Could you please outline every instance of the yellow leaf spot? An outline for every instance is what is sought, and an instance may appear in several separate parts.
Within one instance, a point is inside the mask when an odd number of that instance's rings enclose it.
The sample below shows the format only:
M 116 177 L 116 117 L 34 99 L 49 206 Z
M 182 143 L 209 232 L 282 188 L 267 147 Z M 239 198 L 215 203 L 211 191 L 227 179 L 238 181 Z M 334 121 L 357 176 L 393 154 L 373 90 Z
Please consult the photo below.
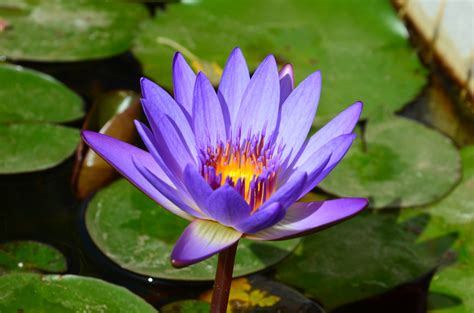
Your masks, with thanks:
M 253 290 L 250 294 L 250 302 L 251 306 L 258 306 L 263 307 L 272 306 L 277 303 L 280 299 L 279 297 L 272 295 L 267 295 L 267 292 L 261 290 L 255 289 L 257 290 Z
M 265 307 L 272 306 L 278 302 L 280 298 L 276 296 L 268 294 L 266 291 L 258 289 L 253 289 L 247 278 L 239 278 L 232 281 L 230 294 L 229 297 L 229 304 L 226 311 L 227 313 L 231 313 L 235 311 L 240 311 L 244 309 L 248 310 L 254 307 Z M 209 290 L 201 295 L 199 299 L 210 303 L 212 298 L 212 290 Z

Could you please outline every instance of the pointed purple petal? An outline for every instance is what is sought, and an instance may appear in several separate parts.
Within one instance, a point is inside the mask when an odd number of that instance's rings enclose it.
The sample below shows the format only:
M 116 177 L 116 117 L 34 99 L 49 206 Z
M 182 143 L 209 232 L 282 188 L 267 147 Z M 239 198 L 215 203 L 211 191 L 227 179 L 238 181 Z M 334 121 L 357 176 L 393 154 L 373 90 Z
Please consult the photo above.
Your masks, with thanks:
M 312 177 L 312 179 L 307 181 L 303 190 L 300 197 L 304 196 L 307 193 L 316 187 L 334 168 L 342 159 L 345 155 L 351 146 L 356 136 L 355 134 L 350 134 L 346 135 L 343 135 L 333 139 L 329 143 L 325 145 L 322 149 L 330 149 L 331 153 L 330 159 L 323 171 L 321 171 L 319 175 Z M 306 162 L 296 169 L 302 171 L 306 169 L 310 171 L 313 166 L 311 164 L 311 159 Z
M 196 77 L 195 73 L 193 71 L 187 63 L 181 53 L 177 52 L 174 57 L 172 66 L 173 76 L 174 97 L 176 100 L 187 112 L 190 116 L 192 113 L 192 105 L 193 93 Z
M 195 220 L 187 227 L 176 243 L 171 255 L 171 261 L 173 266 L 178 268 L 187 266 L 208 258 L 235 243 L 241 238 L 242 234 L 233 229 L 212 221 L 200 220 Z
M 242 99 L 244 93 L 250 80 L 249 71 L 244 56 L 239 48 L 235 48 L 229 57 L 225 66 L 219 86 L 218 94 L 222 102 L 224 102 L 228 109 L 230 118 L 230 123 L 234 125 L 236 118 Z
M 207 209 L 207 201 L 209 197 L 213 191 L 209 185 L 204 179 L 194 166 L 190 165 L 185 167 L 184 176 L 184 184 L 188 192 L 202 211 L 208 216 L 209 216 Z
M 293 66 L 290 64 L 285 64 L 279 73 L 280 83 L 280 105 L 284 103 L 284 102 L 293 90 L 294 88 L 294 75 Z
M 293 204 L 298 198 L 305 184 L 307 178 L 307 174 L 298 172 L 291 178 L 284 185 L 277 189 L 277 191 L 250 216 L 235 226 L 236 228 L 244 233 L 252 233 L 273 225 L 281 220 L 284 216 L 287 208 Z
M 358 213 L 366 207 L 368 203 L 367 199 L 361 198 L 344 198 L 342 199 L 329 200 L 320 202 L 296 203 L 289 208 L 284 218 L 278 223 L 269 228 L 263 230 L 257 233 L 246 236 L 250 239 L 259 240 L 279 240 L 302 236 L 312 233 L 331 226 L 347 219 Z
M 164 163 L 167 165 L 170 170 L 178 179 L 182 179 L 184 169 L 187 164 L 197 164 L 197 155 L 191 153 L 188 146 L 186 144 L 182 134 L 179 130 L 174 122 L 166 115 L 157 112 L 158 115 L 150 122 L 155 138 L 155 146 Z
M 282 153 L 282 159 L 290 158 L 298 152 L 305 141 L 315 116 L 319 100 L 321 87 L 321 76 L 319 71 L 310 75 L 301 83 L 297 87 L 288 97 L 281 107 L 281 115 L 278 135 L 281 141 L 285 144 L 285 148 Z
M 228 185 L 223 185 L 213 192 L 208 199 L 207 204 L 207 210 L 212 218 L 224 225 L 229 226 L 233 226 L 237 224 L 242 220 L 250 216 L 251 208 L 238 192 L 235 189 Z
M 186 219 L 192 220 L 192 217 L 180 209 L 160 193 L 136 168 L 133 162 L 133 157 L 170 185 L 171 182 L 154 160 L 150 154 L 140 149 L 111 137 L 90 131 L 83 131 L 82 136 L 84 140 L 92 149 L 117 170 L 138 188 L 155 201 L 171 212 Z
M 305 185 L 308 177 L 308 173 L 296 170 L 290 178 L 282 185 L 277 187 L 277 189 L 258 210 L 263 209 L 267 205 L 273 202 L 278 202 L 286 209 L 296 201 Z
M 175 123 L 182 134 L 189 149 L 194 154 L 196 154 L 195 148 L 196 146 L 195 136 L 192 130 L 192 126 L 189 122 L 190 118 L 186 116 L 187 114 L 175 101 L 168 93 L 155 83 L 143 77 L 141 81 L 142 94 L 144 98 L 142 101 L 143 108 L 148 120 L 151 122 L 155 117 L 165 114 Z
M 213 88 L 211 83 L 201 71 L 197 76 L 194 90 L 193 109 L 194 131 L 198 145 L 202 148 L 207 148 L 209 145 L 214 146 L 221 141 L 225 141 L 227 137 L 226 132 L 226 127 L 222 110 L 221 105 Z
M 181 187 L 182 185 L 181 181 L 174 175 L 168 167 L 166 163 L 164 163 L 156 148 L 157 146 L 154 136 L 149 128 L 145 125 L 139 121 L 135 120 L 134 122 L 138 133 L 150 154 L 152 155 L 155 161 L 174 186 Z
M 246 138 L 250 131 L 253 134 L 259 133 L 265 129 L 267 134 L 272 134 L 276 127 L 278 118 L 280 95 L 280 90 L 278 72 L 275 59 L 272 55 L 268 55 L 256 70 L 249 83 L 244 93 L 241 105 L 238 112 L 235 125 L 232 125 L 233 129 L 233 134 L 237 134 L 240 128 L 242 138 Z
M 277 223 L 284 218 L 286 211 L 282 205 L 278 202 L 274 202 L 266 206 L 265 210 L 258 210 L 248 218 L 244 219 L 239 223 L 233 226 L 237 229 L 243 233 L 247 233 L 249 234 L 257 232 L 261 230 L 269 227 Z
M 306 162 L 310 158 L 323 146 L 331 140 L 345 134 L 351 134 L 359 118 L 363 106 L 361 102 L 357 102 L 349 107 L 339 114 L 310 138 L 303 148 L 301 150 L 300 156 L 295 161 L 297 167 Z
M 140 163 L 138 159 L 132 158 L 134 164 L 137 169 L 158 191 L 178 207 L 190 215 L 199 218 L 205 217 L 204 216 L 198 207 L 195 204 L 192 208 L 191 198 L 184 194 L 181 189 L 176 189 L 165 182 L 143 164 Z

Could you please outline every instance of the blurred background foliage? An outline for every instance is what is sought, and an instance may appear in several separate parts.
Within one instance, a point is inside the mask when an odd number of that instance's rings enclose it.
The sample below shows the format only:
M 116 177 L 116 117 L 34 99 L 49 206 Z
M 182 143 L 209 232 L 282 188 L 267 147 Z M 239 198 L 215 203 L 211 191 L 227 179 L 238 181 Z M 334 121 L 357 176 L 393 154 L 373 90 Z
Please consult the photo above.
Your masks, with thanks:
M 0 0 L 0 192 L 3 201 L 0 216 L 0 311 L 46 312 L 208 312 L 215 258 L 179 271 L 169 265 L 171 246 L 187 223 L 163 210 L 123 179 L 80 140 L 79 129 L 91 129 L 140 146 L 132 121 L 141 118 L 139 77 L 147 76 L 171 92 L 171 62 L 174 51 L 181 51 L 195 71 L 204 71 L 216 86 L 229 53 L 237 45 L 243 50 L 251 72 L 268 53 L 274 54 L 279 66 L 292 62 L 297 82 L 318 69 L 323 77 L 322 94 L 312 133 L 350 104 L 362 99 L 365 108 L 357 128 L 358 138 L 343 162 L 305 201 L 312 201 L 341 196 L 362 196 L 370 198 L 370 208 L 358 217 L 301 240 L 261 243 L 242 241 L 238 253 L 229 312 L 400 312 L 469 313 L 474 311 L 474 121 L 472 82 L 472 58 L 466 61 L 463 50 L 447 39 L 456 38 L 460 31 L 444 20 L 454 14 L 446 1 L 433 0 L 427 7 L 425 0 L 305 0 L 297 1 L 269 0 L 251 1 L 187 0 L 180 1 Z M 456 16 L 458 24 L 472 30 L 474 25 L 461 23 L 474 7 L 471 0 L 461 0 L 458 9 L 466 12 Z

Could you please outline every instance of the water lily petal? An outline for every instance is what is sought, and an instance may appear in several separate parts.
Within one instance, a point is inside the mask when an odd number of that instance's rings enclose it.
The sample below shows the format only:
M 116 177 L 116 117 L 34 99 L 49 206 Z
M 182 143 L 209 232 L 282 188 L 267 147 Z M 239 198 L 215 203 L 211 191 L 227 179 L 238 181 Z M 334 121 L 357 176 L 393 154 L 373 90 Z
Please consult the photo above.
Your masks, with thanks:
M 189 122 L 190 118 L 188 115 L 165 90 L 153 82 L 143 77 L 141 80 L 142 95 L 145 98 L 141 101 L 148 121 L 152 121 L 155 117 L 161 115 L 158 113 L 166 114 L 177 126 L 181 133 L 182 133 L 186 143 L 192 154 L 196 155 L 196 144 L 194 132 L 192 130 L 192 126 Z
M 166 115 L 157 112 L 157 116 L 152 120 L 150 122 L 155 138 L 155 143 L 156 149 L 163 160 L 163 161 L 178 179 L 182 179 L 184 169 L 187 164 L 192 164 L 197 165 L 197 156 L 191 153 L 188 146 L 187 146 L 182 134 L 174 122 Z
M 174 267 L 184 267 L 196 263 L 209 257 L 232 245 L 240 239 L 242 235 L 241 233 L 229 227 L 224 226 L 212 221 L 202 220 L 199 219 L 192 222 L 185 230 L 176 243 L 171 255 L 171 262 Z
M 307 193 L 316 187 L 336 166 L 340 162 L 347 152 L 351 146 L 356 136 L 355 134 L 346 134 L 338 137 L 332 140 L 321 149 L 330 149 L 331 155 L 329 161 L 323 170 L 316 176 L 311 177 L 313 178 L 307 180 L 300 197 L 304 196 Z M 313 167 L 311 160 L 308 160 L 306 163 L 301 165 L 297 170 L 303 171 L 305 169 L 310 171 Z
M 245 236 L 250 239 L 259 240 L 279 240 L 302 236 L 326 228 L 349 218 L 358 213 L 366 207 L 368 203 L 367 199 L 361 198 L 343 198 L 318 202 L 300 203 L 296 203 L 289 208 L 284 218 L 278 223 L 259 232 Z
M 187 165 L 184 172 L 184 177 L 183 181 L 186 188 L 188 192 L 195 202 L 207 216 L 211 216 L 210 215 L 207 210 L 207 201 L 209 197 L 213 191 L 209 184 L 208 184 L 197 170 L 195 166 L 191 165 Z
M 145 125 L 136 119 L 134 122 L 138 133 L 149 152 L 153 157 L 155 161 L 158 165 L 163 171 L 166 175 L 168 179 L 167 183 L 170 184 L 171 181 L 174 186 L 180 186 L 181 181 L 177 179 L 175 175 L 171 172 L 166 163 L 164 163 L 162 158 L 156 148 L 157 144 L 154 136 L 150 129 Z
M 277 189 L 267 200 L 259 209 L 265 209 L 265 206 L 273 202 L 278 202 L 286 209 L 295 202 L 298 198 L 307 181 L 308 173 L 302 171 L 296 170 L 290 178 L 282 185 L 277 187 Z
M 98 154 L 137 187 L 155 201 L 171 212 L 188 220 L 192 220 L 193 218 L 170 201 L 155 188 L 136 168 L 133 161 L 133 158 L 148 168 L 158 177 L 168 184 L 172 184 L 168 177 L 158 165 L 149 153 L 126 143 L 105 135 L 89 131 L 83 131 L 82 136 L 85 142 Z
M 218 94 L 220 101 L 227 106 L 230 118 L 230 124 L 234 124 L 236 119 L 237 113 L 240 107 L 243 95 L 250 80 L 249 71 L 244 56 L 239 48 L 235 48 L 229 57 L 226 64 L 219 85 Z
M 340 113 L 308 140 L 301 150 L 300 155 L 295 161 L 296 168 L 297 167 L 306 162 L 315 155 L 316 152 L 323 146 L 331 140 L 342 135 L 352 133 L 353 130 L 360 116 L 363 106 L 362 102 L 357 102 Z
M 134 164 L 137 170 L 163 195 L 182 210 L 191 215 L 195 217 L 200 218 L 205 217 L 202 211 L 193 203 L 186 203 L 186 200 L 190 201 L 190 197 L 183 197 L 183 193 L 182 190 L 173 187 L 165 182 L 137 159 L 132 158 Z
M 268 134 L 271 135 L 275 129 L 277 124 L 279 110 L 280 90 L 278 72 L 275 59 L 271 54 L 263 60 L 263 61 L 256 70 L 249 83 L 244 93 L 241 105 L 237 114 L 236 122 L 233 126 L 233 134 L 238 134 L 239 128 L 244 139 L 250 132 L 254 134 L 263 130 Z
M 251 208 L 238 192 L 232 187 L 228 185 L 223 185 L 214 191 L 209 197 L 207 201 L 207 210 L 212 218 L 224 225 L 229 226 L 234 226 L 244 219 L 250 216 Z
M 241 222 L 235 225 L 235 228 L 245 233 L 253 233 L 265 228 L 271 226 L 281 220 L 284 216 L 287 208 L 293 204 L 298 199 L 302 189 L 303 189 L 307 178 L 307 174 L 302 172 L 298 172 L 290 179 L 286 183 L 275 191 L 275 193 L 252 214 Z
M 288 97 L 282 105 L 280 116 L 280 123 L 278 133 L 281 142 L 285 144 L 285 148 L 282 152 L 282 159 L 290 158 L 290 163 L 292 155 L 296 155 L 305 141 L 315 116 L 319 100 L 321 87 L 321 76 L 319 71 L 310 75 L 302 82 L 296 88 Z
M 233 226 L 243 233 L 254 233 L 271 226 L 277 223 L 284 218 L 286 211 L 284 207 L 278 202 L 273 202 L 265 207 L 265 210 L 258 210 L 253 214 L 249 217 L 243 220 L 239 223 Z
M 187 112 L 190 116 L 192 114 L 193 98 L 193 91 L 195 83 L 196 78 L 195 74 L 186 61 L 180 52 L 176 52 L 174 56 L 172 65 L 173 79 L 174 97 L 176 100 Z
M 196 79 L 196 83 L 194 88 L 193 109 L 193 126 L 196 137 L 196 140 L 200 148 L 206 148 L 209 146 L 216 146 L 217 143 L 227 140 L 226 127 L 220 101 L 219 101 L 210 81 L 208 79 L 202 72 L 199 72 Z
M 294 74 L 293 67 L 291 64 L 287 64 L 282 67 L 282 68 L 279 73 L 280 83 L 280 105 L 284 103 L 284 102 L 292 91 L 293 91 L 294 87 Z

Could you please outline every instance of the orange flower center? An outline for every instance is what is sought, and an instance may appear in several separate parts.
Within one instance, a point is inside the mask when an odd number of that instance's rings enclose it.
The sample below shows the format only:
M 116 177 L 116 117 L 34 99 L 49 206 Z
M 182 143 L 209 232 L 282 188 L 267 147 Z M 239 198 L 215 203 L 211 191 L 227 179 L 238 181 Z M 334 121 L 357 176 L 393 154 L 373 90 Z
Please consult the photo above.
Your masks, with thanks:
M 277 168 L 275 158 L 273 158 L 273 146 L 266 145 L 264 135 L 257 140 L 247 140 L 240 144 L 232 144 L 230 141 L 225 144 L 221 144 L 214 149 L 208 148 L 205 154 L 205 161 L 202 170 L 203 177 L 208 181 L 211 186 L 215 189 L 227 183 L 236 189 L 252 207 L 254 211 L 275 191 L 276 186 Z

